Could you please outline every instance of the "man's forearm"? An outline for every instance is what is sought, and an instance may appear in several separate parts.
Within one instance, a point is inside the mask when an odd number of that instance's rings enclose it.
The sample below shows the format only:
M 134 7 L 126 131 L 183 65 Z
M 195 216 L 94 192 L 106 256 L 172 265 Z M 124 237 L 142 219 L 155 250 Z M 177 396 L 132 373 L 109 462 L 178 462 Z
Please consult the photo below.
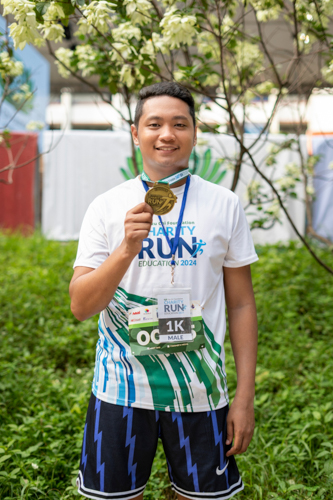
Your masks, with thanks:
M 105 309 L 112 299 L 119 284 L 131 263 L 134 256 L 126 252 L 122 244 L 97 268 L 79 276 L 75 280 L 75 274 L 70 285 L 69 291 L 71 299 L 71 310 L 76 318 L 82 321 Z
M 257 355 L 257 343 L 258 339 L 257 330 L 257 319 L 254 298 L 252 302 L 240 307 L 228 309 L 229 328 L 230 338 L 236 366 L 237 376 L 237 382 L 236 399 L 241 398 L 244 402 L 253 401 L 255 389 L 255 375 Z

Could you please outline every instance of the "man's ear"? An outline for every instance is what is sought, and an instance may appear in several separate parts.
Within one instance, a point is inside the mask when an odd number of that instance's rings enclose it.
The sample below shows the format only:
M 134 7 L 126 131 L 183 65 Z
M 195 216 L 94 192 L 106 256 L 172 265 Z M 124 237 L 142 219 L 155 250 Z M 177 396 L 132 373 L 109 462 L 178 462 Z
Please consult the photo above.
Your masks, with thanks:
M 131 131 L 133 139 L 134 144 L 137 146 L 139 146 L 138 132 L 136 127 L 133 123 L 131 126 Z
M 194 132 L 194 141 L 193 145 L 194 147 L 197 143 L 197 131 L 198 127 L 196 124 Z

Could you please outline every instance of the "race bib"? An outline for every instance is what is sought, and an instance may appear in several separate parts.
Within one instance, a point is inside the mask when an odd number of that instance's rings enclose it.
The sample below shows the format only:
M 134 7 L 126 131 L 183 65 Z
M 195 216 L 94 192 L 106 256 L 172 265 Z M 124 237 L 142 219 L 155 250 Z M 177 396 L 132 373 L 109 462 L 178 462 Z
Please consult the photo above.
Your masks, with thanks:
M 205 347 L 205 340 L 203 324 L 201 312 L 201 307 L 198 301 L 188 301 L 184 295 L 178 294 L 171 299 L 166 295 L 162 293 L 162 297 L 157 296 L 158 301 L 158 305 L 139 307 L 129 310 L 129 338 L 132 354 L 136 356 L 158 354 L 168 354 L 187 351 L 198 350 Z M 160 318 L 160 310 L 165 317 Z M 172 305 L 174 307 L 164 307 Z

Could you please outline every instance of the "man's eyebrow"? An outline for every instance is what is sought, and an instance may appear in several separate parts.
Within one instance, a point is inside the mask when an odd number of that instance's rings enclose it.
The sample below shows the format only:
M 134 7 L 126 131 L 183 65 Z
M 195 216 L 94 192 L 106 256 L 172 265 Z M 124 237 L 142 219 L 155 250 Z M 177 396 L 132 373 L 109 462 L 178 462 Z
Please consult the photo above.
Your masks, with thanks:
M 189 118 L 184 115 L 178 115 L 173 117 L 172 116 L 172 120 L 180 120 L 178 119 L 187 120 L 188 122 Z M 156 115 L 154 116 L 149 116 L 148 115 L 147 120 L 163 120 L 163 117 L 161 117 Z
M 177 115 L 179 116 L 175 116 L 171 119 L 176 120 L 185 120 L 189 121 L 189 118 L 183 115 Z
M 158 116 L 149 116 L 148 115 L 147 120 L 162 120 L 162 117 Z

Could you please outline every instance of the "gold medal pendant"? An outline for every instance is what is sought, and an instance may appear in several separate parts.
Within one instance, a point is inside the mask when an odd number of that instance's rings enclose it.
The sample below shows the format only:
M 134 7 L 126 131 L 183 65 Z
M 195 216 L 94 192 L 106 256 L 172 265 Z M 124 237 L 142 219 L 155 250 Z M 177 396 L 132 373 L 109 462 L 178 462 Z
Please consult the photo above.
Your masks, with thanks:
M 170 212 L 174 206 L 177 200 L 177 198 L 172 191 L 169 186 L 169 184 L 155 183 L 153 187 L 148 190 L 145 197 L 145 202 L 151 206 L 155 215 L 164 215 Z

